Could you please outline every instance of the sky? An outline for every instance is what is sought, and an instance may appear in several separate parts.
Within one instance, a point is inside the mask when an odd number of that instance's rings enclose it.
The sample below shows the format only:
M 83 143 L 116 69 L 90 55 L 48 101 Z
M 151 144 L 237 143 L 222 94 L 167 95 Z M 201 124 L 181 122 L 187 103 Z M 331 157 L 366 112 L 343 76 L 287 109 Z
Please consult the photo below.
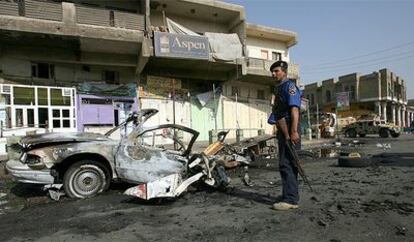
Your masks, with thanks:
M 290 49 L 290 61 L 300 65 L 301 82 L 307 84 L 357 72 L 363 74 L 368 74 L 383 68 L 387 68 L 406 81 L 408 99 L 414 99 L 414 0 L 379 1 L 369 0 L 342 1 L 336 0 L 324 1 L 304 0 L 300 1 L 296 0 L 285 1 L 275 0 L 223 0 L 227 2 L 245 6 L 247 22 L 257 24 L 264 25 L 296 32 L 298 36 L 298 44 Z

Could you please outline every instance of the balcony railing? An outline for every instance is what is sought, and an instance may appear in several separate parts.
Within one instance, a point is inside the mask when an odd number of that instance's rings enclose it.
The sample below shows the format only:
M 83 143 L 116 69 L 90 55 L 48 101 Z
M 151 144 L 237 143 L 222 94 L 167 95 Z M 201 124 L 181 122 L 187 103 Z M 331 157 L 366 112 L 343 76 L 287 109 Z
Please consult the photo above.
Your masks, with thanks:
M 75 7 L 76 15 L 66 14 L 69 16 L 77 16 L 75 22 L 78 24 L 84 24 L 107 27 L 115 27 L 143 31 L 145 28 L 145 19 L 144 15 L 119 11 L 92 7 L 76 4 Z M 64 9 L 60 3 L 49 1 L 23 0 L 18 1 L 10 0 L 0 0 L 0 15 L 17 16 L 38 19 L 61 22 L 66 20 L 62 19 L 64 15 L 63 11 L 70 11 Z
M 250 69 L 266 72 L 266 75 L 270 75 L 269 67 L 276 61 L 272 60 L 268 60 L 256 58 L 252 58 L 250 56 L 247 60 L 247 67 Z M 288 72 L 288 76 L 289 78 L 298 79 L 299 77 L 299 65 L 293 63 L 289 63 Z

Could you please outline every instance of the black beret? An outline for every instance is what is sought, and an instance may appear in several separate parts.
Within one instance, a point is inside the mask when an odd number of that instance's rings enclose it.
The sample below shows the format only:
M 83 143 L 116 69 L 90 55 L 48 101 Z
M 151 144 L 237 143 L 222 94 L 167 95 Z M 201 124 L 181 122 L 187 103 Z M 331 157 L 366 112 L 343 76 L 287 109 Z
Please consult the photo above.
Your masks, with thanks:
M 271 65 L 270 70 L 271 73 L 273 69 L 277 67 L 285 68 L 287 69 L 288 67 L 288 63 L 284 61 L 280 61 L 280 60 L 275 62 Z

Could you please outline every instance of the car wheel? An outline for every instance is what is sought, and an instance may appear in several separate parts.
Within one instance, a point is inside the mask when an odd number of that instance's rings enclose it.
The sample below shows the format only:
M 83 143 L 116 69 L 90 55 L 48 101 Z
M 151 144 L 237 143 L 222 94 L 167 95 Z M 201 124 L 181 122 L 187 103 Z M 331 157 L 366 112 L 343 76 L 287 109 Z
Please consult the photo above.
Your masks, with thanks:
M 106 166 L 96 161 L 92 160 L 82 160 L 71 165 L 64 175 L 63 182 L 63 186 L 66 193 L 69 197 L 74 198 L 85 198 L 92 197 L 108 189 L 110 184 L 110 172 Z
M 363 133 L 359 134 L 359 137 L 363 138 L 364 136 L 365 138 L 366 134 L 361 134 Z
M 338 158 L 338 166 L 343 167 L 367 167 L 373 164 L 371 158 L 365 157 L 354 157 L 342 156 Z
M 349 137 L 352 138 L 356 138 L 357 134 L 356 130 L 355 129 L 351 129 L 347 131 Z
M 379 134 L 381 138 L 388 138 L 389 136 L 389 131 L 388 130 L 383 128 L 384 129 L 380 129 Z
M 391 132 L 391 136 L 394 138 L 398 138 L 400 135 L 400 133 L 395 132 Z

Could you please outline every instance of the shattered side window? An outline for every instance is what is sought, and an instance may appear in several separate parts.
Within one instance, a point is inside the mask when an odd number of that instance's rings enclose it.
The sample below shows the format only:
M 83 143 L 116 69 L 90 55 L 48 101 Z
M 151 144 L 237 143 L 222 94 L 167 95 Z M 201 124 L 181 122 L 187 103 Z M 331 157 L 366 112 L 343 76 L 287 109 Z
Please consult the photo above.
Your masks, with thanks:
M 174 151 L 185 151 L 187 148 L 190 141 L 193 135 L 177 128 L 169 127 L 167 128 L 159 128 L 154 130 L 150 130 L 144 133 L 138 137 L 138 143 L 143 146 L 157 148 L 165 150 Z

